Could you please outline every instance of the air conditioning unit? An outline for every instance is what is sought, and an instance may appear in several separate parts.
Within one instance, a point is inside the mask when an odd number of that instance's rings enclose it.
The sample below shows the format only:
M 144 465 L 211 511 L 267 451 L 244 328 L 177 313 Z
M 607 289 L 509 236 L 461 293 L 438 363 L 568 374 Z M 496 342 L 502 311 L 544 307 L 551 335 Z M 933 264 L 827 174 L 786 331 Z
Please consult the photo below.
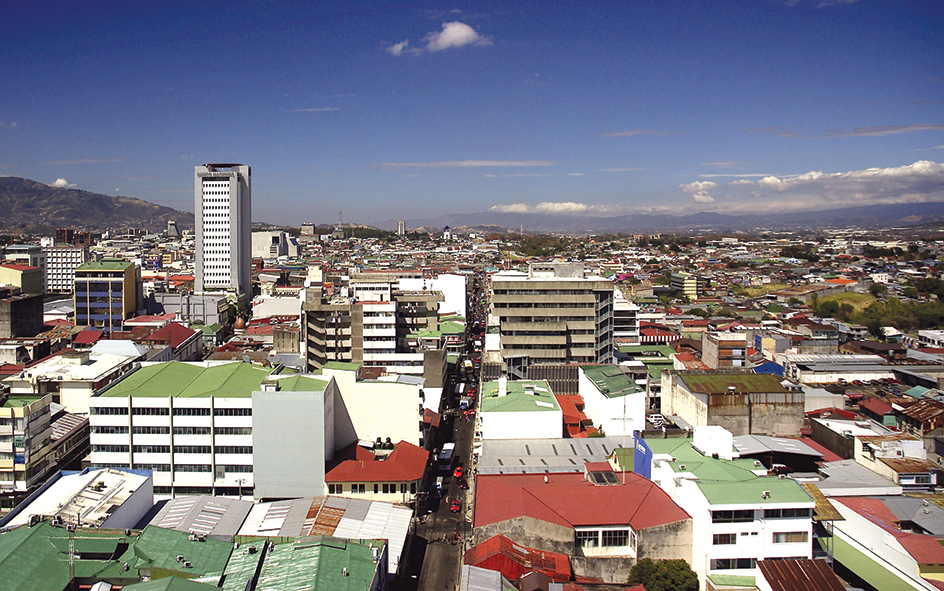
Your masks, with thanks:
M 771 494 L 770 491 L 766 491 L 766 490 L 762 492 L 762 497 L 763 499 L 767 499 L 769 498 Z

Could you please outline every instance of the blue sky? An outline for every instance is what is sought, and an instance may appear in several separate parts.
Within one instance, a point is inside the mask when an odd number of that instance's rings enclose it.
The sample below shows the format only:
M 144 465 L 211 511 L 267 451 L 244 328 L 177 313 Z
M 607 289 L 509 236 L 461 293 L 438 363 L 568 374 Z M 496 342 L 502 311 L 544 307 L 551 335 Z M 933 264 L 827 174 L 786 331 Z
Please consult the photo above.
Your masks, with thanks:
M 341 210 L 345 220 L 366 223 L 489 210 L 603 214 L 653 210 L 747 212 L 894 202 L 944 201 L 944 5 L 938 0 L 641 0 L 610 2 L 371 2 L 115 2 L 93 1 L 7 4 L 0 30 L 0 173 L 115 195 L 125 195 L 193 211 L 192 166 L 208 162 L 239 162 L 253 166 L 253 220 L 296 225 L 303 221 L 333 224 Z

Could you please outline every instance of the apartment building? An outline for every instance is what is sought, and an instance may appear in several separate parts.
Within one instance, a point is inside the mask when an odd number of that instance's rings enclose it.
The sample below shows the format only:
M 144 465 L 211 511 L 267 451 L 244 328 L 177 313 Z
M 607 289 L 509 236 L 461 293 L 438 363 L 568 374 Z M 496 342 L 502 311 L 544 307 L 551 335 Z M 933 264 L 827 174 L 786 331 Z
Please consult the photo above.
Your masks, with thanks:
M 714 332 L 710 331 L 702 334 L 702 361 L 709 367 L 713 369 L 722 369 L 742 367 L 747 366 L 747 333 Z
M 335 450 L 356 442 L 356 432 L 347 424 L 336 431 L 334 405 L 338 396 L 336 382 L 301 376 L 281 377 L 266 369 L 239 362 L 222 364 L 166 362 L 146 365 L 92 399 L 90 407 L 91 439 L 91 464 L 96 467 L 149 469 L 153 471 L 155 495 L 162 498 L 195 494 L 281 498 L 324 494 L 325 461 L 332 459 Z
M 39 274 L 42 279 L 42 286 L 41 291 L 32 293 L 43 293 L 46 289 L 46 255 L 42 247 L 38 245 L 12 244 L 3 248 L 3 258 L 9 261 L 22 265 L 36 267 L 40 270 Z
M 694 301 L 701 295 L 708 286 L 708 282 L 706 278 L 693 274 L 682 272 L 673 272 L 670 276 L 670 288 L 674 291 L 680 292 L 684 296 L 690 300 Z
M 526 365 L 573 363 L 612 363 L 614 358 L 613 340 L 614 336 L 613 283 L 603 277 L 586 274 L 582 263 L 534 263 L 526 274 L 518 271 L 499 272 L 491 277 L 491 314 L 498 318 L 500 323 L 500 346 L 503 359 L 507 364 L 514 357 L 517 364 Z
M 134 263 L 120 259 L 108 259 L 86 262 L 75 269 L 74 290 L 73 300 L 75 309 L 75 326 L 91 326 L 108 332 L 121 330 L 124 320 L 131 317 L 136 311 L 137 297 L 137 271 Z
M 780 558 L 812 558 L 813 536 L 812 511 L 816 503 L 797 481 L 768 475 L 768 470 L 760 461 L 739 458 L 734 450 L 732 434 L 720 426 L 696 427 L 693 438 L 636 438 L 634 471 L 652 480 L 692 517 L 692 568 L 698 575 L 703 589 L 709 581 L 717 585 L 726 576 L 757 577 L 757 561 Z
M 58 245 L 49 247 L 43 249 L 46 256 L 46 288 L 49 293 L 71 293 L 75 285 L 75 270 L 89 260 L 89 252 L 87 247 L 80 246 Z

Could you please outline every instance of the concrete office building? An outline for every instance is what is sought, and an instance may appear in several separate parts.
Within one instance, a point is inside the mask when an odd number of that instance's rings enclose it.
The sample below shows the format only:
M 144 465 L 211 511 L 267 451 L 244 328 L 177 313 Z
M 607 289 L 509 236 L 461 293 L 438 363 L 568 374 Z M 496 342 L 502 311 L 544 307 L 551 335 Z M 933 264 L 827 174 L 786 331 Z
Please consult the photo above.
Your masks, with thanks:
M 86 263 L 75 269 L 74 290 L 75 326 L 90 326 L 107 331 L 121 330 L 124 320 L 131 317 L 136 310 L 137 298 L 137 271 L 134 263 L 120 259 L 104 259 L 100 261 Z
M 252 245 L 251 250 L 251 256 L 254 258 L 271 259 L 289 255 L 289 243 L 290 237 L 285 231 L 258 231 L 251 234 Z
M 26 265 L 39 268 L 43 283 L 41 291 L 45 291 L 46 287 L 45 281 L 46 275 L 46 254 L 41 246 L 36 245 L 13 244 L 3 248 L 3 258 L 22 265 Z
M 283 498 L 324 494 L 325 462 L 333 458 L 334 451 L 357 441 L 354 427 L 341 416 L 335 427 L 335 401 L 340 398 L 335 381 L 302 376 L 275 377 L 270 370 L 239 362 L 218 364 L 168 362 L 146 365 L 92 399 L 90 406 L 92 465 L 98 467 L 152 469 L 155 495 L 163 498 L 194 494 L 264 498 Z
M 210 291 L 233 291 L 245 296 L 247 301 L 251 298 L 251 170 L 249 166 L 238 164 L 207 164 L 195 167 L 194 178 L 195 200 L 195 290 L 199 293 Z
M 64 246 L 58 245 L 45 248 L 46 262 L 46 288 L 49 293 L 71 293 L 74 287 L 75 270 L 89 259 L 88 247 L 81 246 Z
M 702 334 L 702 361 L 711 369 L 724 369 L 742 367 L 747 366 L 747 333 L 709 332 Z
M 491 314 L 500 319 L 501 354 L 506 364 L 513 358 L 523 365 L 571 363 L 612 363 L 614 359 L 613 340 L 614 336 L 613 283 L 605 278 L 586 274 L 582 263 L 536 263 L 531 265 L 529 272 L 500 272 L 491 277 Z
M 691 300 L 696 300 L 708 286 L 708 282 L 705 278 L 695 275 L 683 272 L 673 272 L 670 276 L 670 288 L 675 291 L 679 292 L 687 298 Z

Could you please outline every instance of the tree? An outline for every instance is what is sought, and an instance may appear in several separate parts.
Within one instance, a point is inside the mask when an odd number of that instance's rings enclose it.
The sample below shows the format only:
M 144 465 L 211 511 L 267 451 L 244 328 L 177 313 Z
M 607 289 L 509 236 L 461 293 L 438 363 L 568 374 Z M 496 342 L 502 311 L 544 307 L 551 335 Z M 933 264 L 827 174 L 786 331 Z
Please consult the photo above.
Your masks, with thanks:
M 869 287 L 869 291 L 871 295 L 877 298 L 887 293 L 888 290 L 886 285 L 879 283 L 874 283 Z
M 698 591 L 699 585 L 697 576 L 686 561 L 682 559 L 652 561 L 651 559 L 646 558 L 637 562 L 631 569 L 627 583 L 631 585 L 642 584 L 647 591 Z

